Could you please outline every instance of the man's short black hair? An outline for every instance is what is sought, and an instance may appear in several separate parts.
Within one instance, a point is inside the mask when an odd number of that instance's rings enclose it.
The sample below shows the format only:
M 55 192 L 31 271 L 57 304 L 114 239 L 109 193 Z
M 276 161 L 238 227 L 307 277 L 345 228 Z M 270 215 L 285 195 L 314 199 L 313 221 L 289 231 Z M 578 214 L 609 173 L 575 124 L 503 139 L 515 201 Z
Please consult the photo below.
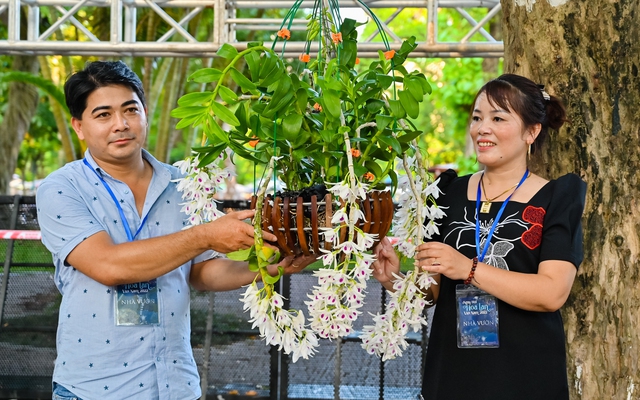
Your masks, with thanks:
M 77 119 L 82 120 L 82 114 L 87 106 L 87 98 L 92 92 L 101 87 L 119 85 L 127 87 L 136 93 L 145 108 L 146 104 L 142 82 L 136 74 L 122 61 L 96 61 L 87 63 L 84 69 L 73 74 L 66 82 L 64 88 L 66 103 L 72 116 Z

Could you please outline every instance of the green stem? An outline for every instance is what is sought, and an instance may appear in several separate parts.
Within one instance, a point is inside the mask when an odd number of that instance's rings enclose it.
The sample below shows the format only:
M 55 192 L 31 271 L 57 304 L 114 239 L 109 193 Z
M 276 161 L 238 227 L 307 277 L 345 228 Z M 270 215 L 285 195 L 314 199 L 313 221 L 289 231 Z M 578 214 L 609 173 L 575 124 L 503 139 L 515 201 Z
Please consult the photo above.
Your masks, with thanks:
M 393 167 L 393 162 L 388 162 L 386 167 L 384 171 L 382 173 L 380 177 L 376 177 L 370 184 L 370 187 L 375 187 L 383 178 L 383 177 L 387 176 L 389 172 Z
M 257 194 L 256 205 L 256 212 L 253 219 L 255 252 L 257 257 L 259 269 L 264 285 L 264 287 L 270 297 L 273 290 L 272 286 L 267 284 L 265 279 L 269 274 L 267 269 L 268 265 L 267 261 L 262 261 L 260 257 L 258 256 L 262 250 L 264 243 L 262 233 L 262 212 L 266 191 L 269 183 L 269 179 L 264 179 Z M 266 177 L 270 176 L 274 169 L 275 161 L 275 157 L 272 157 L 267 167 Z
M 372 150 L 374 145 L 377 143 L 378 139 L 377 139 L 382 133 L 382 131 L 378 131 L 373 137 L 364 152 L 360 160 L 360 165 L 363 165 L 367 158 L 369 154 Z M 360 130 L 366 127 L 375 127 L 377 126 L 376 122 L 369 122 L 359 126 L 356 130 L 356 136 L 360 138 Z
M 231 68 L 233 68 L 236 63 L 247 54 L 256 51 L 262 51 L 270 53 L 275 57 L 278 57 L 273 51 L 263 46 L 254 46 L 246 49 L 238 53 L 231 61 L 222 71 L 222 74 L 217 83 L 212 93 L 212 99 L 216 100 L 215 99 L 221 86 L 223 86 L 224 79 Z

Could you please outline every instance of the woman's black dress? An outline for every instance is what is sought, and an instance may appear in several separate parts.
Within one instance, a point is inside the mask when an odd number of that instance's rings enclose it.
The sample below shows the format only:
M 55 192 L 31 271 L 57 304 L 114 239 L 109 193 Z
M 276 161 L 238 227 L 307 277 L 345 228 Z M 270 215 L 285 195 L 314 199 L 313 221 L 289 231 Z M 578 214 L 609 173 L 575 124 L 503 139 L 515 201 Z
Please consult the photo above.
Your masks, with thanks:
M 500 348 L 481 349 L 458 349 L 457 343 L 455 286 L 463 281 L 454 281 L 442 276 L 439 298 L 436 307 L 428 346 L 423 383 L 423 395 L 426 400 L 441 399 L 475 400 L 480 399 L 547 400 L 568 399 L 564 329 L 560 312 L 534 312 L 522 310 L 498 300 Z M 586 191 L 586 184 L 576 175 L 569 174 L 546 184 L 527 204 L 509 201 L 494 232 L 484 262 L 495 267 L 524 273 L 537 274 L 539 263 L 546 260 L 565 260 L 579 266 L 583 258 L 581 219 Z M 441 177 L 441 188 L 445 194 L 438 201 L 447 215 L 441 222 L 440 234 L 436 239 L 452 246 L 470 258 L 476 256 L 475 236 L 476 202 L 468 200 L 467 189 L 470 176 L 457 177 L 453 171 L 447 171 Z M 494 202 L 489 213 L 480 215 L 481 243 L 485 238 L 503 202 Z

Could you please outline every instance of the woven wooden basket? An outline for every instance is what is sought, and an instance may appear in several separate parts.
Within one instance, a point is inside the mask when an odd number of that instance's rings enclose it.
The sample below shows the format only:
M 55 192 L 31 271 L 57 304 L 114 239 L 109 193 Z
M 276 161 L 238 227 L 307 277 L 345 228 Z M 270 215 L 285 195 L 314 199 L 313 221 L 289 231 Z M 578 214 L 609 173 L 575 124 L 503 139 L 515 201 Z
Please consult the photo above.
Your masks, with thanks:
M 331 250 L 333 244 L 325 241 L 320 228 L 332 226 L 331 220 L 334 212 L 341 204 L 333 200 L 331 194 L 327 194 L 319 199 L 314 195 L 310 196 L 310 200 L 305 201 L 302 197 L 293 198 L 268 195 L 265 199 L 262 214 L 262 229 L 273 233 L 277 238 L 277 245 L 284 255 L 321 255 L 320 248 Z M 358 225 L 364 232 L 378 235 L 378 241 L 385 237 L 391 226 L 394 209 L 392 198 L 389 191 L 371 191 L 359 205 L 365 217 L 365 221 L 359 220 Z M 340 231 L 340 242 L 345 241 L 349 229 L 345 226 Z M 250 208 L 255 209 L 256 199 L 254 195 Z M 327 204 L 333 205 L 327 208 Z

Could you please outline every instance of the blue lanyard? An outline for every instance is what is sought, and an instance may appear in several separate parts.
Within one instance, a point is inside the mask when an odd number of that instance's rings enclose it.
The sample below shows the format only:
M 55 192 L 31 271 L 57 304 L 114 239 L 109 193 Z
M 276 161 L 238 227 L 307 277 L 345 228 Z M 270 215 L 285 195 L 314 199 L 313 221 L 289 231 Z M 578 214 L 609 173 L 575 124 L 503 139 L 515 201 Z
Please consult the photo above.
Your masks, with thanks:
M 87 162 L 86 158 L 82 158 L 84 163 L 91 171 L 93 171 L 102 183 L 110 195 L 116 206 L 120 215 L 121 220 L 126 233 L 127 237 L 129 241 L 133 241 L 140 232 L 146 221 L 148 213 L 144 218 L 135 234 L 136 235 L 132 235 L 131 229 L 125 216 L 124 212 L 111 188 L 108 184 L 96 170 Z
M 476 204 L 476 220 L 475 237 L 477 254 L 479 263 L 483 261 L 489 247 L 490 241 L 497 226 L 499 220 L 503 213 L 506 206 L 510 199 L 517 190 L 524 182 L 528 176 L 529 170 L 527 169 L 520 181 L 514 190 L 503 203 L 499 210 L 487 236 L 484 247 L 481 252 L 480 245 L 480 224 L 479 220 L 481 197 L 482 193 L 481 188 L 481 180 L 479 180 L 478 184 Z

